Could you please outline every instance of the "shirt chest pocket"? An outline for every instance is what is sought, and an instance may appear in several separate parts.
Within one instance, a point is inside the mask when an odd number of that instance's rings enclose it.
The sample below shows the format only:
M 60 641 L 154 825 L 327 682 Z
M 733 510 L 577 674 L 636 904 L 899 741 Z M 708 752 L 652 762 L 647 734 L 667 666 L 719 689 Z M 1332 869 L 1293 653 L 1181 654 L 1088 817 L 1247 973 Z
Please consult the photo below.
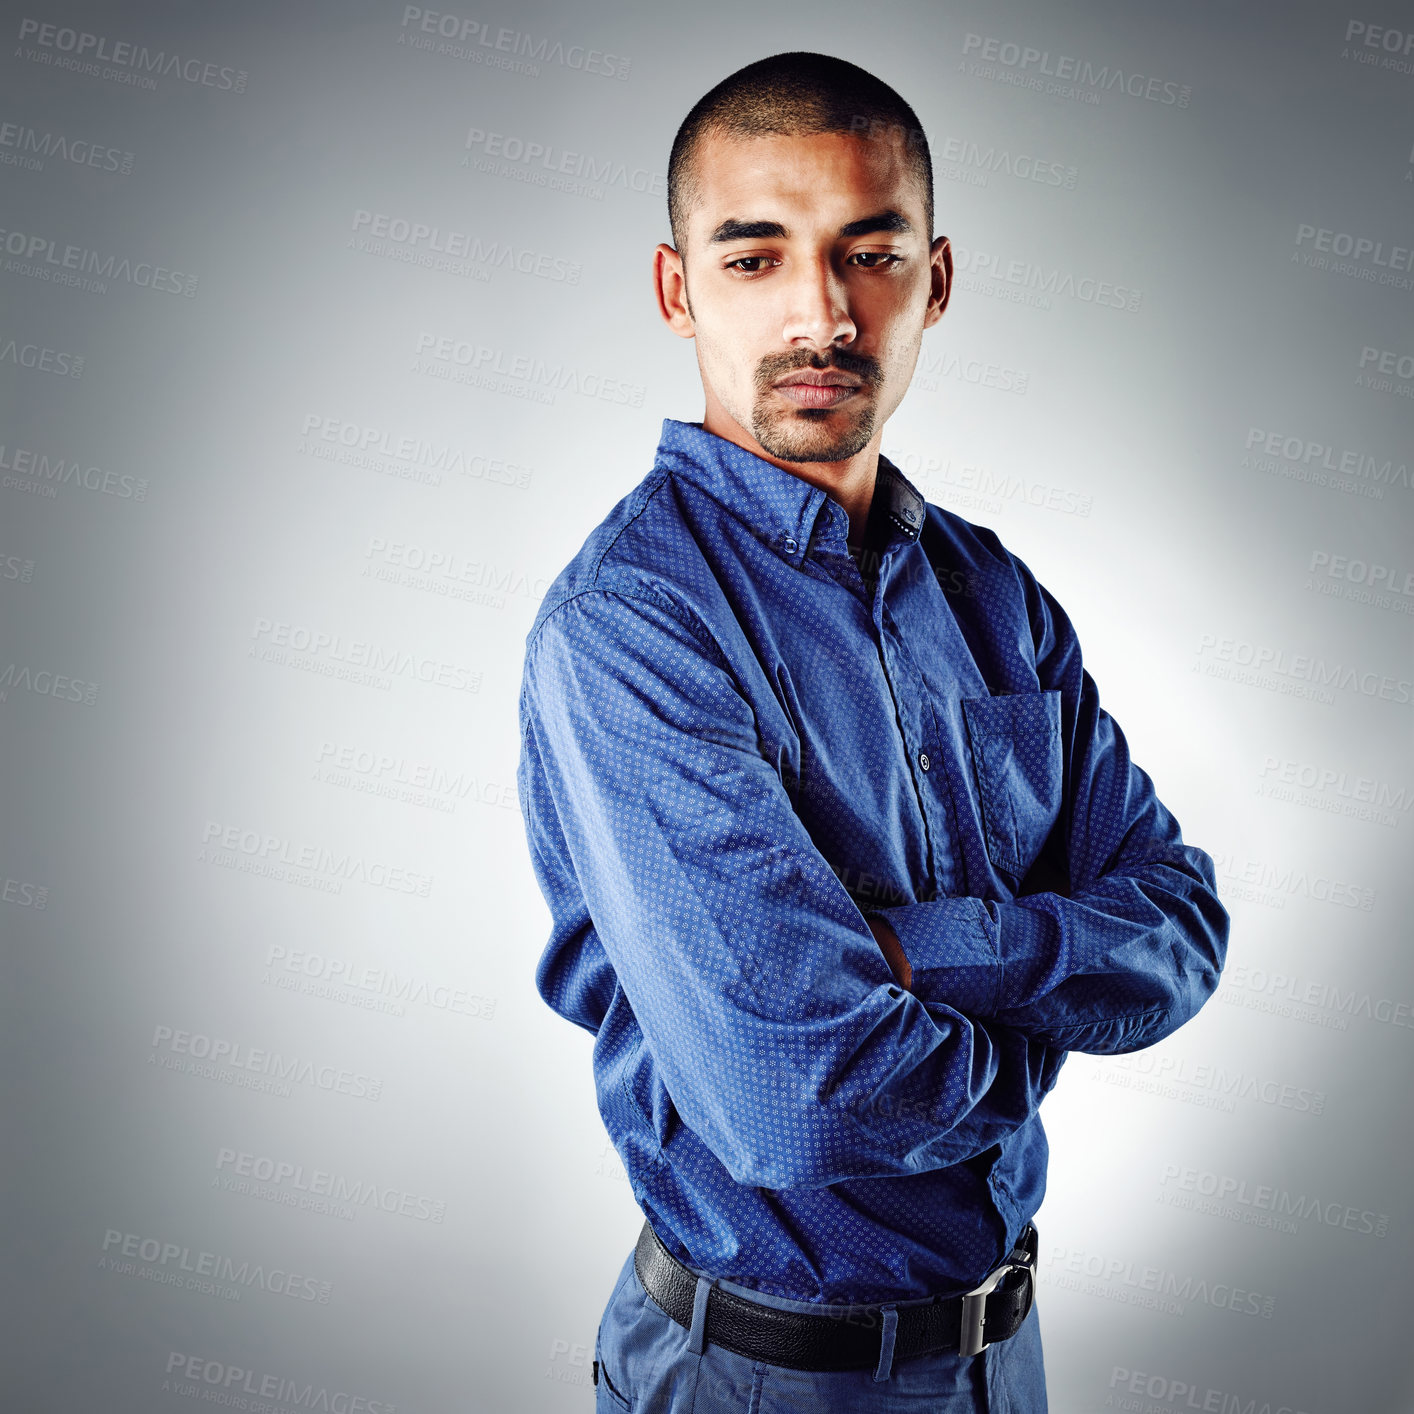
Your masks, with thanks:
M 962 700 L 987 850 L 993 864 L 1020 880 L 1031 866 L 1055 823 L 1061 805 L 1063 771 L 1060 732 L 1060 692 L 1052 690 Z

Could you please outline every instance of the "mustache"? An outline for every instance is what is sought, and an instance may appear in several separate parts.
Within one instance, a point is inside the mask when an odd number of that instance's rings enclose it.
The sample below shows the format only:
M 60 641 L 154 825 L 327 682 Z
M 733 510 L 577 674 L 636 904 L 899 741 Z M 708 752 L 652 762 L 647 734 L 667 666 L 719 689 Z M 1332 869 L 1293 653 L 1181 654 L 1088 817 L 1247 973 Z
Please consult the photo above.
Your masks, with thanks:
M 826 354 L 800 350 L 764 356 L 756 368 L 755 381 L 758 392 L 764 395 L 770 391 L 776 381 L 787 374 L 805 368 L 817 370 L 835 369 L 859 378 L 864 386 L 871 389 L 879 383 L 882 373 L 881 363 L 872 356 L 836 349 Z

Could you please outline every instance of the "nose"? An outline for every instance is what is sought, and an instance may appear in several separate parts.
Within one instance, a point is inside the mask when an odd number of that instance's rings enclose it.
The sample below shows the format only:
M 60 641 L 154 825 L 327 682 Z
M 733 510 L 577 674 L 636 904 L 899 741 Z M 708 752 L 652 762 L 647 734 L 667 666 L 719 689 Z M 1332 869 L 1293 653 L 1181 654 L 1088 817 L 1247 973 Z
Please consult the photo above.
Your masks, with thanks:
M 848 345 L 856 338 L 857 329 L 850 315 L 844 284 L 830 262 L 824 259 L 797 263 L 789 281 L 784 282 L 787 305 L 782 336 L 786 343 L 816 348 L 823 351 L 837 345 Z

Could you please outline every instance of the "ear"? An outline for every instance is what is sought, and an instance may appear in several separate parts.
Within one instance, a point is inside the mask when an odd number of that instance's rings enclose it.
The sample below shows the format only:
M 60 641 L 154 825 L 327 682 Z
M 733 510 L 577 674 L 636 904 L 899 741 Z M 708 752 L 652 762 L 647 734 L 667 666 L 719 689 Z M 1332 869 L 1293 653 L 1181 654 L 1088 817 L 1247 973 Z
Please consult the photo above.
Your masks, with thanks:
M 950 239 L 943 235 L 934 241 L 930 249 L 931 271 L 931 284 L 927 309 L 925 316 L 924 327 L 929 328 L 940 319 L 949 302 L 953 281 L 953 266 Z
M 652 272 L 655 296 L 661 316 L 673 331 L 682 338 L 694 338 L 695 325 L 686 303 L 685 277 L 682 258 L 672 246 L 661 243 L 654 250 Z

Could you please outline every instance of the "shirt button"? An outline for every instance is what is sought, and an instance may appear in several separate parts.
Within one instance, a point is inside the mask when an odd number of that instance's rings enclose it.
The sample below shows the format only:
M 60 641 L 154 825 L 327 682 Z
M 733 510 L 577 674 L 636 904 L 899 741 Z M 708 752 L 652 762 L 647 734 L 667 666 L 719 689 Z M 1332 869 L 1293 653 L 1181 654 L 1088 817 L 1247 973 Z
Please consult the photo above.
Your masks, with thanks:
M 930 767 L 930 758 L 926 752 L 920 752 L 919 757 L 919 764 L 922 770 L 926 772 Z
M 785 551 L 789 554 L 794 554 L 798 548 L 796 539 L 789 537 L 785 537 L 783 544 Z

